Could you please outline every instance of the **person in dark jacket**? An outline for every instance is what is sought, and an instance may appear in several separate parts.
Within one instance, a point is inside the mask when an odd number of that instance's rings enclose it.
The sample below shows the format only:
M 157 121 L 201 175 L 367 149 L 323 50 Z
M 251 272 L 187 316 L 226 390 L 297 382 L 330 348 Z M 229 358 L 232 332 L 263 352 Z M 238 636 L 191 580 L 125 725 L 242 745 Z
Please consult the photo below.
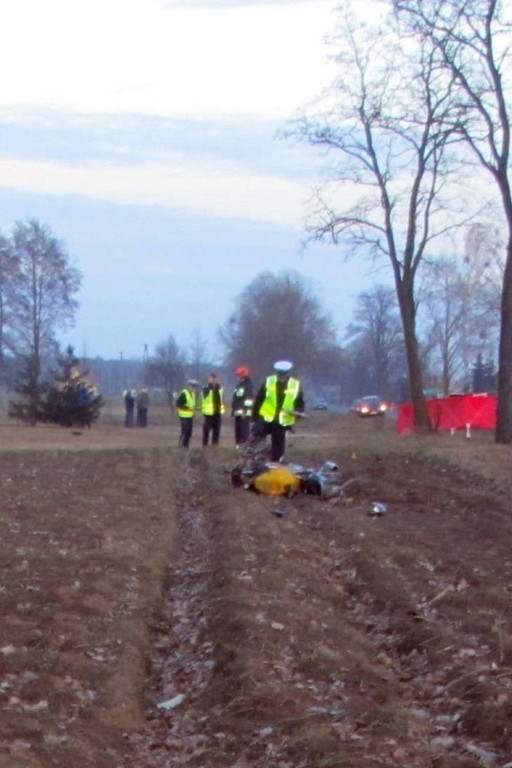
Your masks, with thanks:
M 125 407 L 125 426 L 130 428 L 134 426 L 134 421 L 135 405 L 137 394 L 137 390 L 130 388 L 124 389 L 123 395 Z
M 231 414 L 234 419 L 234 434 L 236 447 L 246 442 L 249 435 L 250 420 L 252 415 L 253 399 L 253 384 L 250 376 L 250 372 L 248 366 L 241 366 L 236 369 L 237 383 L 233 393 L 231 405 Z
M 147 388 L 143 387 L 138 393 L 136 399 L 137 426 L 143 428 L 147 427 L 148 421 L 149 397 L 149 392 Z
M 203 426 L 203 447 L 208 446 L 210 434 L 211 432 L 211 437 L 212 445 L 219 445 L 222 414 L 226 411 L 223 398 L 223 389 L 215 373 L 210 373 L 207 384 L 202 389 L 201 408 L 204 419 Z
M 286 360 L 278 360 L 273 367 L 274 373 L 268 377 L 257 392 L 254 402 L 252 415 L 254 421 L 252 433 L 255 438 L 260 439 L 268 435 L 271 435 L 271 461 L 278 461 L 284 456 L 286 435 L 287 431 L 291 430 L 299 415 L 304 412 L 305 405 L 301 382 L 291 374 L 293 367 L 293 363 Z

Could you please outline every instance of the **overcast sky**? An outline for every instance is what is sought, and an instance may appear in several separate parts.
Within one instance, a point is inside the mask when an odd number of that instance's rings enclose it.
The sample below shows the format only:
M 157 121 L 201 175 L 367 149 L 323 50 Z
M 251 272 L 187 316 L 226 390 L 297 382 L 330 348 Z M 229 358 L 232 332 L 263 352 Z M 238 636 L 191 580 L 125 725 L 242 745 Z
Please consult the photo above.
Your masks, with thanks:
M 185 349 L 199 332 L 218 360 L 222 353 L 215 333 L 233 310 L 234 300 L 255 277 L 265 271 L 295 270 L 303 274 L 341 332 L 351 318 L 355 297 L 365 286 L 365 268 L 346 265 L 336 247 L 315 245 L 301 252 L 305 207 L 321 165 L 309 149 L 274 137 L 332 78 L 325 38 L 335 22 L 334 1 L 328 0 L 237 0 L 3 0 L 0 10 L 3 34 L 0 49 L 0 69 L 5 73 L 0 90 L 0 228 L 7 235 L 16 221 L 37 218 L 62 240 L 71 259 L 84 275 L 75 327 L 62 340 L 90 356 L 138 358 L 172 333 Z

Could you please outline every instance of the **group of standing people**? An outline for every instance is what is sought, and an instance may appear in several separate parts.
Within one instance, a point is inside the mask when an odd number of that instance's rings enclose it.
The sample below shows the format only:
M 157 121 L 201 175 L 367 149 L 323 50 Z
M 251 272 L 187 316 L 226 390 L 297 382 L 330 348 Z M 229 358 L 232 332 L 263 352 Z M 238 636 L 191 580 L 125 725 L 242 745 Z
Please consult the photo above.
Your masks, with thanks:
M 123 394 L 125 409 L 125 427 L 131 427 L 135 426 L 144 428 L 147 427 L 148 421 L 149 397 L 149 391 L 147 387 L 143 387 L 139 390 L 132 388 L 128 388 L 124 390 Z
M 181 430 L 180 439 L 180 446 L 188 448 L 193 429 L 193 418 L 199 410 L 203 416 L 203 446 L 207 446 L 211 440 L 212 445 L 218 445 L 220 437 L 221 422 L 222 416 L 225 412 L 224 391 L 215 373 L 210 373 L 206 385 L 202 387 L 200 401 L 198 397 L 199 382 L 194 379 L 189 379 L 186 385 L 179 394 L 176 401 L 177 413 L 180 419 Z
M 254 396 L 253 385 L 248 366 L 241 366 L 236 369 L 237 382 L 231 400 L 231 414 L 234 419 L 234 433 L 236 447 L 240 446 L 252 438 L 259 440 L 271 436 L 271 461 L 278 461 L 284 456 L 286 435 L 304 411 L 305 404 L 300 380 L 292 375 L 293 365 L 289 360 L 278 360 L 273 367 L 273 373 L 269 375 Z M 181 428 L 180 443 L 182 447 L 188 448 L 193 430 L 193 421 L 195 414 L 200 412 L 203 416 L 202 441 L 203 446 L 219 444 L 222 416 L 225 412 L 224 391 L 215 373 L 211 373 L 206 384 L 199 390 L 198 380 L 190 379 L 177 397 L 176 406 Z

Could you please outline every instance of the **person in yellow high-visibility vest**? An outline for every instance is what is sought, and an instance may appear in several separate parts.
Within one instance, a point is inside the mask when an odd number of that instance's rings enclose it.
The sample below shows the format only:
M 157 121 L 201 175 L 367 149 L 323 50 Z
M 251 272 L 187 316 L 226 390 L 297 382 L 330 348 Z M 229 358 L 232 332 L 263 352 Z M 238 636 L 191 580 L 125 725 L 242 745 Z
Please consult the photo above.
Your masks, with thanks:
M 253 420 L 252 436 L 258 439 L 271 435 L 271 461 L 278 461 L 284 456 L 285 448 L 286 432 L 292 428 L 297 419 L 297 414 L 304 413 L 305 403 L 300 380 L 292 375 L 293 363 L 287 360 L 278 360 L 273 367 L 274 373 L 266 378 L 255 397 L 252 414 Z
M 195 379 L 190 379 L 179 394 L 176 400 L 176 404 L 177 414 L 180 420 L 181 433 L 180 434 L 179 445 L 183 447 L 188 448 L 193 429 L 193 419 L 196 409 L 196 395 L 198 383 Z
M 210 433 L 211 437 L 212 445 L 218 445 L 220 437 L 221 421 L 222 414 L 225 412 L 225 408 L 223 396 L 223 389 L 215 373 L 210 373 L 207 384 L 202 389 L 201 409 L 204 418 L 203 425 L 203 447 L 208 446 Z

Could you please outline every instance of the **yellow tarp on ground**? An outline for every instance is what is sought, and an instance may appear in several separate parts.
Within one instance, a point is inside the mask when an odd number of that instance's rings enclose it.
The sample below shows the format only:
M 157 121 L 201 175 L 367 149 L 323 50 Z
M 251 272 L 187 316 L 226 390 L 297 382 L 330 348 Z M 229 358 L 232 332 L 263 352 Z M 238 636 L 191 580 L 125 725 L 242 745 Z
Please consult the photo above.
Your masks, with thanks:
M 268 470 L 259 475 L 252 481 L 251 486 L 258 492 L 266 495 L 281 496 L 285 496 L 292 495 L 300 490 L 300 479 L 289 470 L 284 467 L 276 467 Z

